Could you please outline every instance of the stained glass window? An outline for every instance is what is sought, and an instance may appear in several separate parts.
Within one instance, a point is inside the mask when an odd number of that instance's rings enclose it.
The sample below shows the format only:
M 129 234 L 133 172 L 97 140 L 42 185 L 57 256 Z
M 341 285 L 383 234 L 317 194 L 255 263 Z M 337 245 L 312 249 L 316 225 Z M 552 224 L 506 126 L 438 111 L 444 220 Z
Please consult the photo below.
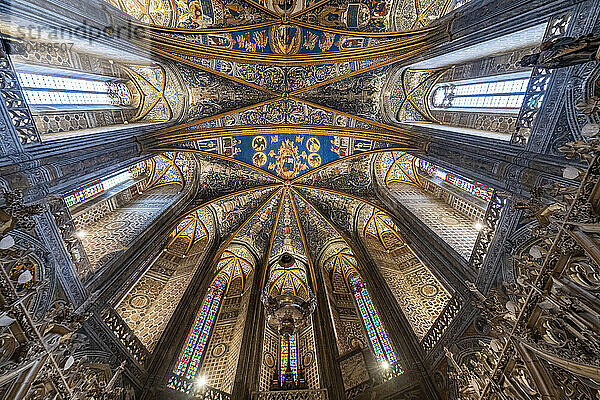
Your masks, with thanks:
M 443 108 L 466 109 L 501 109 L 510 112 L 516 112 L 522 105 L 529 82 L 529 77 L 520 77 L 522 78 L 505 79 L 501 79 L 493 81 L 483 82 L 441 84 L 434 89 L 432 101 L 434 107 Z
M 289 344 L 289 349 L 290 367 L 292 371 L 294 380 L 297 384 L 298 380 L 298 375 L 297 352 L 297 347 L 296 334 L 292 334 L 294 335 L 290 335 Z
M 349 279 L 349 283 L 356 301 L 364 324 L 376 357 L 380 363 L 394 364 L 398 361 L 389 339 L 383 325 L 373 304 L 365 285 L 356 271 Z
M 57 76 L 42 74 L 19 72 L 17 75 L 27 102 L 32 105 L 129 105 L 131 102 L 131 97 L 125 83 Z
M 192 380 L 196 377 L 204 351 L 208 342 L 213 324 L 225 290 L 225 284 L 220 280 L 215 280 L 208 290 L 200 310 L 197 316 L 193 327 L 189 335 L 184 348 L 180 356 L 173 373 L 188 380 Z M 178 390 L 173 380 L 168 386 Z
M 298 383 L 298 374 L 297 351 L 297 341 L 296 334 L 291 334 L 288 339 L 284 335 L 280 337 L 280 344 L 281 348 L 280 355 L 280 381 L 282 385 L 285 379 L 285 373 L 289 362 L 290 368 L 292 372 L 294 382 Z
M 229 289 L 231 282 L 238 278 L 242 280 L 242 288 L 246 277 L 252 270 L 252 264 L 246 259 L 250 255 L 246 249 L 238 245 L 232 245 L 224 252 L 216 267 L 216 275 L 208 290 L 194 324 L 174 369 L 168 387 L 189 393 L 197 376 L 206 347 L 222 300 Z
M 368 291 L 358 272 L 356 259 L 351 250 L 345 246 L 334 246 L 328 249 L 334 253 L 325 260 L 325 268 L 333 275 L 337 274 L 341 275 L 348 284 L 354 297 L 374 352 L 377 359 L 382 364 L 385 362 L 391 365 L 398 361 L 390 342 L 384 327 L 374 306 Z
M 64 197 L 65 203 L 70 207 L 83 202 L 122 183 L 131 179 L 131 175 L 129 171 L 127 171 L 103 180 L 97 180 L 87 184 L 77 189 Z
M 492 189 L 478 182 L 466 179 L 426 161 L 420 159 L 420 168 L 432 176 L 436 177 L 474 196 L 482 199 L 486 201 L 490 201 L 493 193 Z

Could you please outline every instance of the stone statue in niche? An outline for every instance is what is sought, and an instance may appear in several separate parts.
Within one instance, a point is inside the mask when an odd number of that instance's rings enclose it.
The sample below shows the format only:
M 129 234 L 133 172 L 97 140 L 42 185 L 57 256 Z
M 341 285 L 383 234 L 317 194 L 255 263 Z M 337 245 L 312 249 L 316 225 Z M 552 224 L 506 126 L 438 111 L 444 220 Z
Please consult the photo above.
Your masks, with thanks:
M 520 61 L 521 66 L 526 67 L 539 67 L 552 69 L 557 68 L 561 68 L 576 65 L 599 59 L 600 36 L 590 34 L 585 36 L 575 37 L 565 37 L 543 42 L 540 47 L 540 52 L 525 56 Z

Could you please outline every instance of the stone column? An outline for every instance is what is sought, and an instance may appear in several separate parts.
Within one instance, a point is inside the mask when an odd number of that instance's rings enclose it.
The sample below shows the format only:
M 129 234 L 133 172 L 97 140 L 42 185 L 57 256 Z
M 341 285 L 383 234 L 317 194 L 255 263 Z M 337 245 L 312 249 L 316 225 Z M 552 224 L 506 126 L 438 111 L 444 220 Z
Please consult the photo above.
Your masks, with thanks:
M 307 274 L 311 281 L 311 287 L 314 288 L 317 304 L 315 311 L 312 315 L 317 359 L 319 363 L 319 369 L 322 387 L 327 388 L 328 400 L 341 400 L 346 399 L 340 366 L 338 361 L 339 353 L 336 345 L 337 341 L 332 320 L 329 302 L 325 287 L 325 277 L 323 273 L 323 269 L 318 265 L 314 263 L 315 259 L 312 257 L 313 264 L 311 265 L 314 270 L 314 282 L 311 278 L 313 274 Z
M 244 325 L 244 329 L 240 351 L 232 393 L 231 400 L 243 400 L 250 399 L 252 392 L 258 389 L 260 366 L 262 362 L 262 346 L 265 324 L 265 316 L 261 300 L 261 293 L 265 283 L 265 278 L 264 270 L 267 266 L 268 258 L 268 247 L 265 252 L 257 264 L 253 276 L 250 297 Z

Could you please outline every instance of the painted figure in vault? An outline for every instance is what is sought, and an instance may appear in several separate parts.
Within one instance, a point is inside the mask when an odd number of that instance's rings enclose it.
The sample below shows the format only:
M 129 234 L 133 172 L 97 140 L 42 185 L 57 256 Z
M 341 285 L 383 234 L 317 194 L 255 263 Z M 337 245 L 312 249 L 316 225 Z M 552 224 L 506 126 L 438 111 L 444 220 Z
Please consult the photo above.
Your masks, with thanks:
M 348 4 L 344 9 L 336 5 L 330 5 L 324 8 L 318 13 L 316 21 L 319 25 L 343 28 L 355 28 L 362 27 L 368 24 L 371 19 L 370 10 L 366 4 Z
M 237 139 L 229 137 L 230 138 L 223 138 L 223 154 L 227 156 L 233 157 L 240 153 L 241 149 L 237 146 L 241 143 Z
M 258 167 L 261 167 L 265 165 L 267 161 L 267 159 L 266 155 L 262 152 L 258 152 L 256 153 L 255 153 L 252 160 L 254 165 Z
M 257 14 L 250 12 L 242 0 L 227 0 L 222 2 L 207 0 L 177 0 L 177 5 L 178 15 L 176 26 L 182 28 L 196 29 L 201 28 L 224 24 L 230 26 L 242 25 L 255 22 L 260 22 L 263 18 L 261 14 Z
M 288 14 L 289 13 L 294 9 L 296 1 L 294 0 L 277 0 L 273 3 L 279 11 L 284 14 Z
M 272 27 L 270 31 L 271 35 L 271 43 L 275 52 L 282 54 L 295 54 L 300 50 L 302 32 L 298 27 L 286 25 L 278 25 Z
M 314 168 L 318 167 L 321 163 L 321 158 L 319 154 L 313 153 L 308 156 L 308 164 L 313 168 Z
M 214 46 L 228 48 L 232 48 L 234 43 L 231 34 L 227 33 L 222 33 L 224 34 L 211 34 L 207 35 L 209 44 Z
M 343 18 L 344 13 L 345 14 L 346 10 L 336 7 L 325 7 L 318 15 L 318 20 L 322 25 L 327 26 L 340 26 L 344 25 Z
M 203 7 L 201 1 L 192 1 L 189 6 L 189 17 L 194 21 L 198 23 L 202 27 L 209 26 L 214 23 L 212 12 L 212 7 L 210 7 L 210 13 L 206 8 L 203 13 Z
M 267 146 L 266 139 L 262 136 L 255 136 L 257 137 L 253 138 L 252 145 L 254 150 L 257 151 L 263 151 L 266 147 Z
M 309 152 L 314 153 L 318 152 L 320 148 L 320 143 L 318 139 L 313 137 L 310 137 L 307 141 L 306 146 L 309 151 Z

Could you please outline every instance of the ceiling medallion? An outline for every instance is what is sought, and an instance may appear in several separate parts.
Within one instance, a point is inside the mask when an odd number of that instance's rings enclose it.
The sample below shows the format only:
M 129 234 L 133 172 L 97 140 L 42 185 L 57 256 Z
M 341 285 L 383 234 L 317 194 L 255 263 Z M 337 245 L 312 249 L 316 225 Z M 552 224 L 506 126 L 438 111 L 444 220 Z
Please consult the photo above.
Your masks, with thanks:
M 280 176 L 284 179 L 291 179 L 298 175 L 300 168 L 301 161 L 298 153 L 298 149 L 291 141 L 286 139 L 282 144 L 276 157 L 276 170 L 279 176 Z

